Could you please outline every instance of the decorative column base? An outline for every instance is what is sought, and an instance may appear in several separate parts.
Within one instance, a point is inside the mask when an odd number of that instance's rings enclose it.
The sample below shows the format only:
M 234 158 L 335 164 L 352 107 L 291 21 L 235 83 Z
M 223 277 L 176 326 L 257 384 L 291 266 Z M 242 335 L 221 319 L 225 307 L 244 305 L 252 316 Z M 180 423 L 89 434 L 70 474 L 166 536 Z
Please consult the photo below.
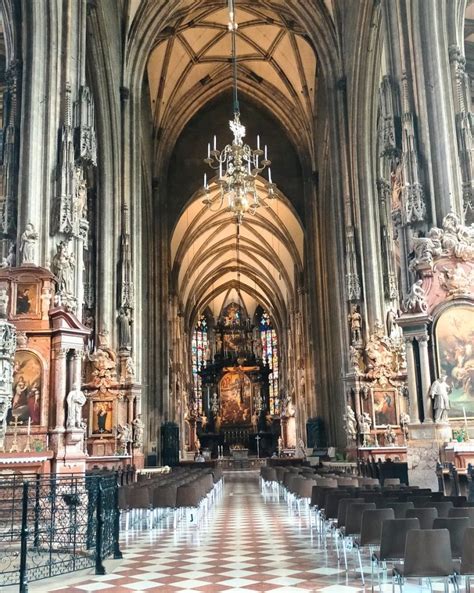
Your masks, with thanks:
M 451 428 L 449 424 L 409 424 L 409 439 L 407 446 L 408 477 L 410 486 L 418 486 L 421 488 L 430 488 L 434 491 L 438 491 L 438 481 L 436 473 L 436 467 L 440 457 L 440 448 L 447 442 L 451 440 L 452 434 Z

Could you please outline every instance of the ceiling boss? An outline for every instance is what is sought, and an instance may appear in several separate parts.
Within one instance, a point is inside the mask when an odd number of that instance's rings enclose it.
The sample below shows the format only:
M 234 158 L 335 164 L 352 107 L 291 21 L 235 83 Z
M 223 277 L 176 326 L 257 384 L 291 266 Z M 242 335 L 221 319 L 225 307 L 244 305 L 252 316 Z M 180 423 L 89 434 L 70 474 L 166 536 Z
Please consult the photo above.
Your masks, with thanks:
M 271 162 L 268 158 L 266 145 L 261 150 L 260 143 L 260 136 L 257 134 L 257 148 L 253 149 L 242 141 L 246 131 L 240 120 L 240 114 L 238 96 L 237 77 L 236 36 L 238 26 L 235 20 L 235 13 L 234 0 L 229 0 L 229 30 L 231 34 L 231 58 L 233 73 L 233 119 L 229 121 L 229 127 L 233 134 L 232 144 L 227 144 L 224 149 L 218 151 L 216 136 L 214 135 L 212 147 L 209 142 L 207 157 L 203 161 L 217 173 L 216 184 L 219 190 L 215 195 L 211 194 L 206 175 L 204 173 L 204 186 L 205 198 L 203 202 L 208 208 L 214 211 L 219 211 L 227 201 L 228 210 L 234 214 L 238 225 L 242 222 L 243 216 L 248 213 L 254 214 L 260 206 L 265 205 L 266 200 L 275 198 L 276 185 L 272 182 L 271 167 Z M 268 172 L 268 181 L 265 182 L 266 196 L 259 195 L 256 183 L 257 178 L 266 167 Z

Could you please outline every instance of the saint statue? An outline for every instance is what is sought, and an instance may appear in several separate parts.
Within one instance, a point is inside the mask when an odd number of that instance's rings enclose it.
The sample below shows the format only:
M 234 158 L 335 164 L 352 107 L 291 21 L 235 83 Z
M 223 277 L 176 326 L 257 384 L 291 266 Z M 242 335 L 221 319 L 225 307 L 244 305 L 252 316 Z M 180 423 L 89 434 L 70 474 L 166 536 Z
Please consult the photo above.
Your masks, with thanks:
M 67 419 L 67 428 L 82 428 L 82 407 L 86 402 L 86 398 L 84 394 L 80 389 L 80 385 L 76 383 L 68 394 L 67 397 L 67 408 L 68 412 Z
M 120 349 L 125 350 L 130 350 L 131 346 L 131 326 L 132 320 L 130 314 L 130 309 L 122 307 L 119 312 L 118 318 L 119 330 L 119 343 Z
M 73 291 L 72 287 L 75 264 L 75 258 L 74 253 L 69 251 L 68 244 L 66 241 L 61 241 L 57 246 L 57 251 L 52 260 L 52 270 L 57 277 L 58 291 L 61 295 L 72 295 Z
M 430 389 L 430 396 L 433 400 L 433 406 L 435 414 L 435 423 L 439 423 L 448 422 L 448 411 L 450 408 L 449 394 L 451 390 L 450 386 L 446 383 L 447 375 L 443 373 L 439 378 L 434 381 Z
M 8 296 L 7 290 L 5 287 L 1 287 L 0 290 L 0 319 L 6 319 L 7 317 L 7 313 L 9 297 Z
M 345 426 L 345 430 L 348 440 L 352 441 L 356 440 L 357 435 L 356 424 L 356 420 L 354 412 L 351 406 L 347 404 L 346 409 L 346 413 L 344 414 Z
M 360 433 L 363 437 L 363 441 L 362 446 L 366 447 L 369 445 L 369 441 L 370 431 L 372 423 L 370 416 L 367 412 L 362 412 L 364 413 L 359 414 L 358 419 Z
M 348 320 L 350 324 L 351 334 L 351 342 L 355 347 L 361 343 L 361 335 L 362 317 L 357 306 L 353 305 L 351 312 L 348 316 Z
M 141 414 L 138 414 L 136 418 L 132 421 L 133 431 L 133 448 L 137 449 L 141 447 L 143 444 L 144 424 L 141 419 Z
M 35 264 L 35 250 L 36 244 L 38 240 L 38 233 L 36 232 L 32 223 L 28 223 L 25 228 L 25 231 L 22 233 L 21 238 L 20 248 L 21 262 L 23 264 Z

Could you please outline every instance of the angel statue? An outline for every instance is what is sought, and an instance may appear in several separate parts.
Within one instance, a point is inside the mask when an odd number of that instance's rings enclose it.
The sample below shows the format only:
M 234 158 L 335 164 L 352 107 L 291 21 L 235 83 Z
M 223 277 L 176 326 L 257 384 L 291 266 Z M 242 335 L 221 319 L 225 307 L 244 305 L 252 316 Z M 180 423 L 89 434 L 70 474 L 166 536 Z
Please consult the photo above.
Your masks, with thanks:
M 409 436 L 409 431 L 408 426 L 411 422 L 410 417 L 406 412 L 402 412 L 400 415 L 400 423 L 405 444 L 406 444 L 407 441 Z

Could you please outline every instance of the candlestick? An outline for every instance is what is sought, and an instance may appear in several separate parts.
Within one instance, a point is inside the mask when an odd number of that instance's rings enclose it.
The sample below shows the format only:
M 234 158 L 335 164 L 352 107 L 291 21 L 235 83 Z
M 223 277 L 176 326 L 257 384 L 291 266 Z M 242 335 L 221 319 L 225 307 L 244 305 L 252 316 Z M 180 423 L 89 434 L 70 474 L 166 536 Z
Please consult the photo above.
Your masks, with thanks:
M 213 148 L 215 152 L 216 150 L 216 135 L 214 135 L 213 140 Z
M 27 436 L 29 437 L 31 433 L 31 416 L 30 418 L 29 416 L 28 421 Z

